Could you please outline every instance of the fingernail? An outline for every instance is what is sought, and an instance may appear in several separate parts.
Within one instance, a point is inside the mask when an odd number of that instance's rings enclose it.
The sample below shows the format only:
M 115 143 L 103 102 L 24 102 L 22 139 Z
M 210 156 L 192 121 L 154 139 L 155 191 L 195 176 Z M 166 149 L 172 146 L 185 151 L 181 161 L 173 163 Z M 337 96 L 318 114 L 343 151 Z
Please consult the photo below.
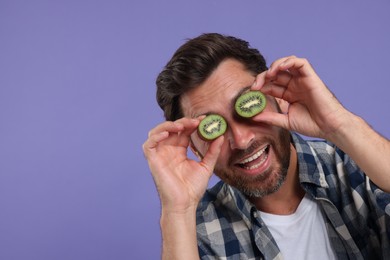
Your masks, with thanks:
M 257 85 L 257 81 L 256 79 L 252 85 L 252 87 L 255 87 Z

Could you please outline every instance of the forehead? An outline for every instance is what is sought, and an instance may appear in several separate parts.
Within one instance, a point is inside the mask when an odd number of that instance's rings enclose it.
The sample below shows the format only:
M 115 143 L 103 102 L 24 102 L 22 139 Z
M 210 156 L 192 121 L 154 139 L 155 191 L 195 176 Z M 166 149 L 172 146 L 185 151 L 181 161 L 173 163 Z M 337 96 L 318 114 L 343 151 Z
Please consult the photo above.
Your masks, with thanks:
M 189 117 L 196 117 L 204 114 L 215 113 L 221 114 L 228 109 L 230 111 L 234 104 L 233 103 L 238 96 L 252 85 L 255 79 L 255 75 L 245 69 L 244 65 L 236 60 L 228 59 L 220 63 L 220 64 L 206 80 L 202 84 L 186 93 L 181 98 L 181 105 L 183 109 L 184 116 Z

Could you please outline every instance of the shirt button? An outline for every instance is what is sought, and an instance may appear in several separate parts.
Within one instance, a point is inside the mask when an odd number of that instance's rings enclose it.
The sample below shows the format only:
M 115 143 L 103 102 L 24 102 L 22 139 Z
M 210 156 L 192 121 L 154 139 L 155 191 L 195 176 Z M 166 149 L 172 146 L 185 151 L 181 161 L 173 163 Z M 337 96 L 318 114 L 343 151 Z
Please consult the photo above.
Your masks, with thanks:
M 253 217 L 256 218 L 258 217 L 258 214 L 255 210 L 253 213 Z

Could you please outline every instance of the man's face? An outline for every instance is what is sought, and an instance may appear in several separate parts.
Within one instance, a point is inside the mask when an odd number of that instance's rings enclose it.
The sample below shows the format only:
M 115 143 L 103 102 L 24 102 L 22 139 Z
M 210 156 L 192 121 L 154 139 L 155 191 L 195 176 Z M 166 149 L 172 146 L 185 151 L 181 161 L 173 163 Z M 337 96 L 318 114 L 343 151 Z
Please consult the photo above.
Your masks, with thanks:
M 254 122 L 250 119 L 241 118 L 234 112 L 234 102 L 240 94 L 249 89 L 256 77 L 248 72 L 240 62 L 230 59 L 223 61 L 204 83 L 182 96 L 181 103 L 185 117 L 194 117 L 214 113 L 218 114 L 224 117 L 228 125 L 221 151 L 214 170 L 216 175 L 229 184 L 237 188 L 250 197 L 261 197 L 269 194 L 277 190 L 283 182 L 286 176 L 290 157 L 290 136 L 288 131 L 274 126 Z M 206 154 L 209 143 L 202 140 L 195 131 L 191 137 L 194 147 L 202 156 Z M 277 111 L 277 105 L 275 99 L 267 96 L 268 105 L 265 110 Z

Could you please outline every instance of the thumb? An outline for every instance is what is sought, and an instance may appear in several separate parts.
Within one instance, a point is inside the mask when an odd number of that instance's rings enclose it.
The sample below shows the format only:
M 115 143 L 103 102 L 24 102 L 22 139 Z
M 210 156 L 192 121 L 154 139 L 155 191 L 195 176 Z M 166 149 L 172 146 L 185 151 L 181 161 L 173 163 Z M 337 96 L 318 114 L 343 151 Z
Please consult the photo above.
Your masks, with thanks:
M 263 112 L 256 116 L 252 118 L 254 120 L 253 121 L 275 126 L 287 129 L 287 130 L 291 130 L 289 125 L 289 121 L 288 116 L 289 115 L 276 112 L 264 111 Z
M 209 148 L 202 160 L 201 162 L 203 165 L 207 170 L 207 171 L 210 175 L 211 176 L 213 172 L 215 166 L 219 155 L 221 150 L 222 145 L 224 141 L 224 137 L 223 135 L 219 137 L 211 143 Z

